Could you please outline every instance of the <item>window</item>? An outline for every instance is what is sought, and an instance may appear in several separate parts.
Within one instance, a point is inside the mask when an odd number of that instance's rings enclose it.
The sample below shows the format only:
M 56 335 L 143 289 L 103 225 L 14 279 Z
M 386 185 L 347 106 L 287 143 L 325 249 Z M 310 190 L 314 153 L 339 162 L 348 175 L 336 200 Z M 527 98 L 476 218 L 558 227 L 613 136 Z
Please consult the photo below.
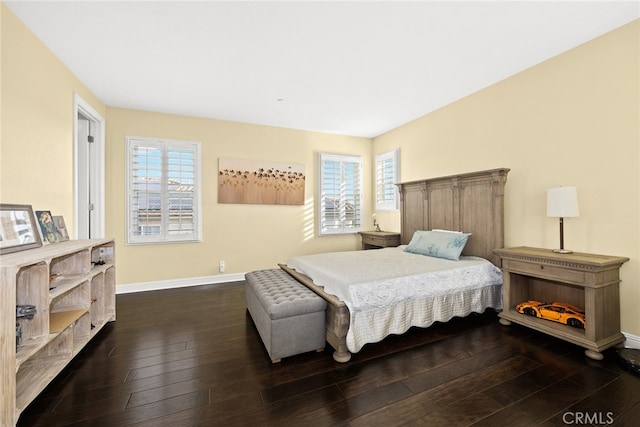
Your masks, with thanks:
M 354 156 L 333 155 L 320 153 L 319 158 L 319 180 L 320 192 L 319 215 L 320 220 L 319 231 L 321 235 L 347 233 L 353 233 L 361 230 L 362 220 L 362 158 Z
M 377 155 L 375 161 L 375 190 L 376 203 L 375 211 L 394 210 L 399 210 L 399 192 L 395 185 L 399 180 L 399 149 Z
M 200 241 L 200 143 L 193 142 L 133 137 L 127 137 L 127 244 L 185 242 Z

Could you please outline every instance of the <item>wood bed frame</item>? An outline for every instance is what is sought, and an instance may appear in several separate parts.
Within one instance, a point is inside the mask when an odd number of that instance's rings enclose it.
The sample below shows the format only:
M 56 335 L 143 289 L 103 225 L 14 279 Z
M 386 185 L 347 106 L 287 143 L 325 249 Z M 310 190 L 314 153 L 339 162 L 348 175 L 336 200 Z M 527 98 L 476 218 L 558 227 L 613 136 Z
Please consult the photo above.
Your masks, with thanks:
M 492 250 L 504 247 L 504 187 L 509 169 L 502 168 L 402 183 L 398 184 L 401 200 L 401 244 L 408 244 L 416 230 L 447 229 L 472 233 L 462 254 L 477 256 L 487 259 L 497 266 L 501 267 L 500 257 L 496 256 Z M 281 268 L 328 301 L 326 313 L 326 340 L 335 350 L 333 357 L 338 362 L 344 363 L 350 360 L 351 354 L 346 345 L 346 337 L 350 322 L 349 310 L 345 303 L 333 295 L 326 293 L 322 286 L 316 285 L 309 277 L 294 270 L 283 264 L 279 264 Z

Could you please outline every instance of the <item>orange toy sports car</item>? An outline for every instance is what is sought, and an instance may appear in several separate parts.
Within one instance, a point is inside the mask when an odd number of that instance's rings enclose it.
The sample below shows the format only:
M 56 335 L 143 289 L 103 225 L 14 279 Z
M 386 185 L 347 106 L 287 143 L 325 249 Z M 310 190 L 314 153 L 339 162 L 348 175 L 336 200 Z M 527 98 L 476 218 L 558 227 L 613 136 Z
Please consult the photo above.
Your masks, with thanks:
M 586 323 L 584 310 L 566 303 L 557 302 L 547 303 L 531 300 L 517 304 L 515 308 L 519 313 L 557 322 L 578 328 L 584 328 Z

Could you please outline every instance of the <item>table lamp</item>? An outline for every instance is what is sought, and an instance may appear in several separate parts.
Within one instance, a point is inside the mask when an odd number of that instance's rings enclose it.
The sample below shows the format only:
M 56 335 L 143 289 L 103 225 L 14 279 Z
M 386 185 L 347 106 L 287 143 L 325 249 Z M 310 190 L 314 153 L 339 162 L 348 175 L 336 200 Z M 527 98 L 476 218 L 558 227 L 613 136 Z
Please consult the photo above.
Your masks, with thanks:
M 579 216 L 579 212 L 576 187 L 568 186 L 564 186 L 560 187 L 550 188 L 547 191 L 547 217 L 559 217 L 560 237 L 560 249 L 554 249 L 553 252 L 565 254 L 572 253 L 573 251 L 564 248 L 564 237 L 563 222 L 564 218 Z

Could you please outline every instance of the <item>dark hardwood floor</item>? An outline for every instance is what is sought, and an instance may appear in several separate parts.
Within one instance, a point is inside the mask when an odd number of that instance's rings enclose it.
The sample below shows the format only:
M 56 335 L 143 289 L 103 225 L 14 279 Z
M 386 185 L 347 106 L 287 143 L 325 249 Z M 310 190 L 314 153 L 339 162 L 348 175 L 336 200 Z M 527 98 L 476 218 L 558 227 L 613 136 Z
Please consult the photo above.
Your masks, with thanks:
M 333 362 L 329 346 L 324 353 L 313 352 L 284 359 L 280 364 L 272 365 L 246 309 L 243 282 L 230 283 L 117 296 L 117 321 L 108 325 L 22 414 L 19 426 L 213 426 L 371 426 L 375 425 L 482 426 L 638 425 L 640 418 L 640 377 L 621 369 L 614 349 L 605 352 L 605 360 L 598 362 L 585 357 L 582 349 L 519 326 L 501 327 L 494 312 L 470 316 L 426 329 L 415 329 L 373 345 L 368 345 L 347 364 Z

